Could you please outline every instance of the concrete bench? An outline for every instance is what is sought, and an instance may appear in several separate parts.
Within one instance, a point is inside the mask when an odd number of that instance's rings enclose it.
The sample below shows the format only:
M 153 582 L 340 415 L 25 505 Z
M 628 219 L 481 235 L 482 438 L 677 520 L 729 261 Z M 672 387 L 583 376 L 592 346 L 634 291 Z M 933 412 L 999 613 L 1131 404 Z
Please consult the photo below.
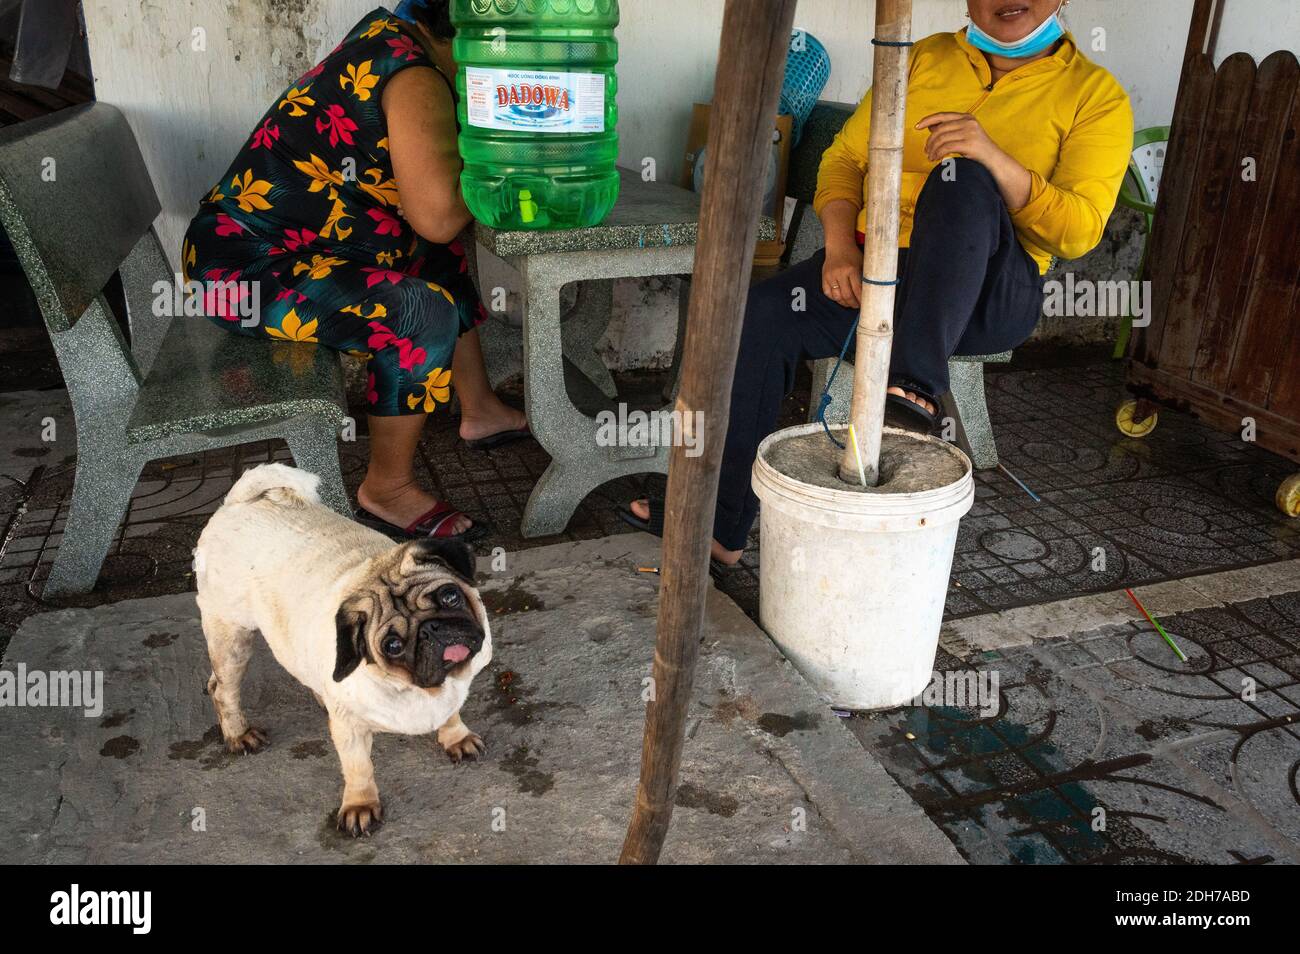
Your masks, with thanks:
M 814 108 L 803 128 L 803 135 L 791 158 L 788 193 L 799 201 L 791 222 L 786 261 L 792 263 L 804 261 L 824 245 L 820 223 L 810 207 L 816 188 L 817 171 L 822 155 L 856 107 L 851 104 L 821 101 Z M 985 396 L 983 373 L 983 364 L 1010 361 L 1011 351 L 994 355 L 958 356 L 949 361 L 950 393 L 943 398 L 943 414 L 952 418 L 955 426 L 953 440 L 970 458 L 977 469 L 996 468 L 998 457 Z M 846 362 L 833 383 L 832 402 L 825 415 L 831 424 L 847 421 L 852 391 L 852 366 Z M 820 395 L 835 364 L 834 358 L 812 362 L 813 381 L 808 420 L 815 420 Z
M 48 596 L 85 592 L 93 587 L 144 464 L 152 460 L 274 438 L 285 439 L 298 466 L 320 474 L 322 497 L 339 512 L 350 514 L 337 452 L 337 430 L 347 411 L 338 355 L 320 346 L 273 343 L 227 333 L 204 318 L 155 314 L 160 281 L 173 298 L 176 280 L 151 225 L 161 208 L 140 151 L 123 114 L 112 106 L 96 102 L 0 130 L 0 217 L 38 300 L 75 413 L 77 448 L 75 487 L 59 550 L 43 592 Z M 120 271 L 126 297 L 129 346 L 102 292 L 114 271 Z

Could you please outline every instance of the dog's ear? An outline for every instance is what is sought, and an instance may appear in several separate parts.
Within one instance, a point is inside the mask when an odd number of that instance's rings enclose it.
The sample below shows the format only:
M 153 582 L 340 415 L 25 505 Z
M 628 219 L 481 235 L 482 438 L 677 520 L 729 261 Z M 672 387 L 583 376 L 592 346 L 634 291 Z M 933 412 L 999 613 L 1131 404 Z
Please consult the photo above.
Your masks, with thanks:
M 416 563 L 442 562 L 454 572 L 467 581 L 473 583 L 476 571 L 475 557 L 469 546 L 460 540 L 451 540 L 428 537 L 408 543 L 407 556 Z
M 370 657 L 366 636 L 368 617 L 365 612 L 348 608 L 345 603 L 338 610 L 335 617 L 337 642 L 336 653 L 336 663 L 333 675 L 334 682 L 341 681 L 354 671 L 363 661 L 369 661 Z

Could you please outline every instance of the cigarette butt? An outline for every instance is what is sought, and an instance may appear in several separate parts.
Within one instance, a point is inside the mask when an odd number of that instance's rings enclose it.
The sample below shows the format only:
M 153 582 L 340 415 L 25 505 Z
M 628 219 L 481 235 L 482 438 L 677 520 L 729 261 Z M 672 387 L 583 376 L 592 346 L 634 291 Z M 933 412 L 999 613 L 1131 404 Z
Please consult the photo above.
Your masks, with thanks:
M 646 573 L 659 574 L 660 572 L 659 568 L 655 567 L 637 567 L 637 572 L 642 573 Z

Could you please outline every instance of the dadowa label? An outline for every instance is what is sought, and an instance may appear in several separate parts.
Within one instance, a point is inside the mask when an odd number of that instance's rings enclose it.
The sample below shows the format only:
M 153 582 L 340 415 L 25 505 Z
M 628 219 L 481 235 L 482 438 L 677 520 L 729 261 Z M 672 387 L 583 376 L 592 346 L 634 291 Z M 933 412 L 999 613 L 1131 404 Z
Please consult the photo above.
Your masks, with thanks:
M 543 133 L 599 133 L 605 131 L 605 75 L 597 73 L 552 72 L 466 67 L 466 115 L 470 124 L 482 128 Z

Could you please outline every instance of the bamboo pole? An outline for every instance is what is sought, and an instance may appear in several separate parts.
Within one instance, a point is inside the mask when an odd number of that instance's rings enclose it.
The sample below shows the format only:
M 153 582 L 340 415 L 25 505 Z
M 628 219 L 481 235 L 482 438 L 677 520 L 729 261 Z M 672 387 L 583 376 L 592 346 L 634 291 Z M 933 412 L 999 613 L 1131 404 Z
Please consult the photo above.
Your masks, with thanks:
M 708 588 L 707 573 L 715 503 L 735 365 L 756 237 L 762 176 L 766 168 L 796 0 L 726 0 L 707 152 L 703 200 L 683 353 L 682 383 L 677 405 L 685 422 L 702 410 L 704 431 L 698 457 L 688 457 L 681 445 L 671 448 L 652 699 L 647 707 L 640 773 L 635 805 L 620 858 L 622 864 L 655 864 L 670 823 Z
M 871 126 L 868 156 L 866 217 L 863 274 L 866 279 L 889 281 L 896 277 L 898 258 L 899 209 L 907 77 L 907 47 L 877 45 L 874 52 Z M 867 484 L 874 486 L 879 481 L 879 462 L 892 338 L 895 286 L 863 283 L 855 355 L 854 389 L 850 417 L 859 442 Z M 912 0 L 876 0 L 876 40 L 903 42 L 910 40 Z M 851 443 L 847 441 L 839 470 L 842 481 L 859 484 L 857 462 Z

